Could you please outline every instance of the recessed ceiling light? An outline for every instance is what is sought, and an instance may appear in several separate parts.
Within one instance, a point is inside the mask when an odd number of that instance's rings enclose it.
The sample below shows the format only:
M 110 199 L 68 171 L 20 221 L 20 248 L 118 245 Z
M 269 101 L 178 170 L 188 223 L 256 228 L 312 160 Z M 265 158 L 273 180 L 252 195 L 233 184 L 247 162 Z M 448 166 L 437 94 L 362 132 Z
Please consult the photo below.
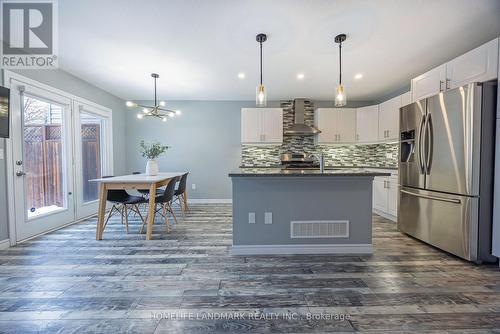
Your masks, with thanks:
M 241 79 L 245 79 L 246 76 L 245 73 L 241 72 L 239 73 L 238 74 L 238 78 Z
M 301 80 L 304 79 L 305 75 L 303 73 L 299 73 L 298 75 L 297 73 L 297 79 Z
M 359 79 L 363 78 L 363 74 L 361 73 L 359 73 L 354 76 L 355 79 Z

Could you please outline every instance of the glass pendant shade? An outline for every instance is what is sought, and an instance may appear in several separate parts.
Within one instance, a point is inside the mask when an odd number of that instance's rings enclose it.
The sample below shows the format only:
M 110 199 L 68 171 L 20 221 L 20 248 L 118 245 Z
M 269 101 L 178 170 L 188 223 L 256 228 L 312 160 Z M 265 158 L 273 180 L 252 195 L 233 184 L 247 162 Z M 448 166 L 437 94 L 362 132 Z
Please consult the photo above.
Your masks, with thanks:
M 347 100 L 344 88 L 342 84 L 339 84 L 336 90 L 335 101 L 335 106 L 337 107 L 341 107 L 346 105 Z
M 265 107 L 267 104 L 267 94 L 264 85 L 261 84 L 257 86 L 256 91 L 256 106 L 261 107 Z

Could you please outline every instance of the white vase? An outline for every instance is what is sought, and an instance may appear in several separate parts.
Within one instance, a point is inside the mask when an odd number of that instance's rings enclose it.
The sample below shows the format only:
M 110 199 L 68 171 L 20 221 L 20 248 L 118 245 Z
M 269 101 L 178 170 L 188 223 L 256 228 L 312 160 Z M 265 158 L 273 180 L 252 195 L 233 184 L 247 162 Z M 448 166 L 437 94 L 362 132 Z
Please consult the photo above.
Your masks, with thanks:
M 158 175 L 159 171 L 159 169 L 157 161 L 153 159 L 147 161 L 146 170 L 146 175 L 153 176 Z

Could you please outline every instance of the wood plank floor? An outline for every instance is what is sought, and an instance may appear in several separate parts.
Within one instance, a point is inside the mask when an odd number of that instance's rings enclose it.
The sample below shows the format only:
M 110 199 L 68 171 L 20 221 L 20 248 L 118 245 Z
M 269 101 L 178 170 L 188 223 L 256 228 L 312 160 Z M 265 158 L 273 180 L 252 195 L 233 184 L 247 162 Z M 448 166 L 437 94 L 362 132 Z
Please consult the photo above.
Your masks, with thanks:
M 349 332 L 500 333 L 500 270 L 495 266 L 476 266 L 445 254 L 397 232 L 395 224 L 374 215 L 374 235 L 375 255 L 369 256 L 288 256 L 230 257 L 228 251 L 231 241 L 231 207 L 227 205 L 193 205 L 191 211 L 170 234 L 164 233 L 164 226 L 156 225 L 152 241 L 147 242 L 139 232 L 138 220 L 132 220 L 128 236 L 118 220 L 112 220 L 105 232 L 103 241 L 95 241 L 95 219 L 87 220 L 0 252 L 0 333 L 54 332 L 61 333 L 265 333 Z

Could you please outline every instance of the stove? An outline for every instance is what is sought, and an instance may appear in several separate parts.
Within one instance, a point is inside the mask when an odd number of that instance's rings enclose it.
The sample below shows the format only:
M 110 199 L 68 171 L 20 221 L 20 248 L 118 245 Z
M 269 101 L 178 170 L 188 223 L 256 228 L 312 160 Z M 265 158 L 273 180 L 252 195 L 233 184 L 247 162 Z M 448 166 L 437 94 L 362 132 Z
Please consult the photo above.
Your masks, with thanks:
M 311 155 L 307 156 L 303 153 L 286 153 L 281 155 L 281 161 L 282 169 L 319 169 L 320 166 L 318 162 L 315 161 L 314 156 Z

